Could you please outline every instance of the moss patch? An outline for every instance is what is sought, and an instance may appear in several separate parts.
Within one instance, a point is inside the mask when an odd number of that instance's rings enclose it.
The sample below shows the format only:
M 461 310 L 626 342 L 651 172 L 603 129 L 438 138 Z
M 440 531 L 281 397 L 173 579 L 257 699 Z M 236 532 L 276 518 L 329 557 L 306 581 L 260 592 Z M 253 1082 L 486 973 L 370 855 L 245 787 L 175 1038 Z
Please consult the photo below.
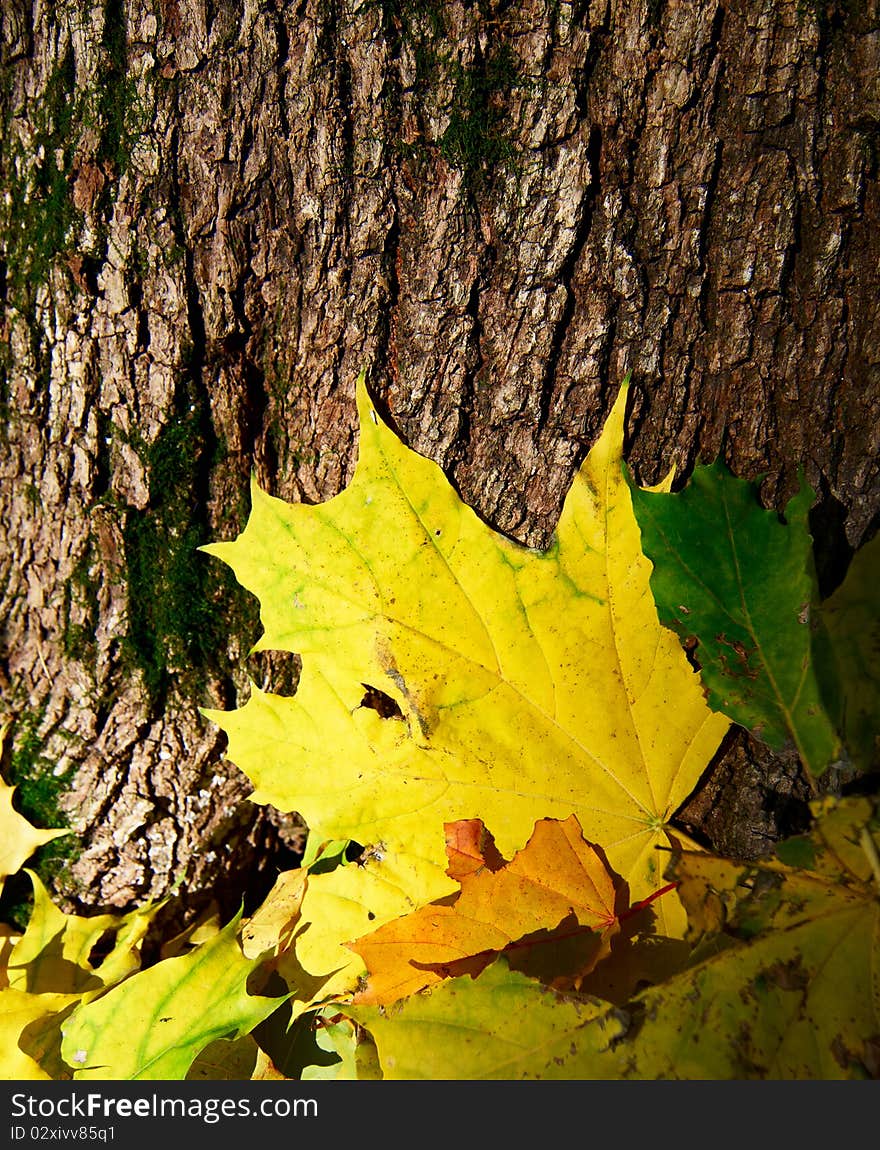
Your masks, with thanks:
M 5 74 L 0 102 L 5 112 L 0 123 L 0 188 L 5 194 L 0 201 L 0 298 L 6 296 L 28 311 L 35 288 L 46 282 L 55 261 L 63 255 L 75 253 L 84 217 L 74 204 L 74 184 L 81 165 L 91 164 L 100 172 L 101 188 L 92 210 L 96 227 L 93 251 L 79 253 L 86 258 L 98 256 L 105 241 L 103 221 L 108 219 L 121 175 L 126 168 L 135 142 L 148 127 L 150 116 L 129 73 L 124 6 L 121 0 L 107 0 L 104 6 L 100 81 L 78 87 L 72 45 L 50 76 L 42 94 L 14 113 L 11 70 Z
M 99 129 L 99 143 L 96 160 L 111 170 L 118 179 L 127 169 L 134 145 L 149 127 L 150 115 L 138 91 L 137 83 L 129 74 L 127 31 L 124 0 L 106 0 L 104 7 L 104 27 L 102 37 L 105 65 L 105 73 L 100 87 L 95 89 L 96 125 Z M 104 207 L 109 207 L 109 196 Z
M 123 662 L 139 670 L 152 703 L 160 704 L 173 684 L 194 698 L 203 690 L 208 674 L 222 672 L 223 652 L 227 647 L 230 630 L 241 624 L 253 630 L 257 607 L 222 567 L 197 550 L 216 534 L 207 517 L 207 491 L 210 468 L 217 463 L 218 448 L 202 404 L 190 401 L 189 388 L 182 389 L 177 415 L 150 446 L 140 448 L 149 471 L 150 505 L 144 511 L 129 510 L 123 529 L 128 603 L 128 629 L 122 645 Z
M 413 143 L 397 145 L 401 152 L 415 157 L 436 150 L 450 166 L 461 171 L 474 190 L 490 182 L 495 171 L 516 170 L 516 151 L 508 124 L 508 98 L 513 91 L 530 85 L 509 43 L 504 38 L 503 20 L 490 2 L 479 4 L 481 16 L 493 29 L 486 50 L 477 50 L 474 61 L 464 66 L 456 56 L 456 47 L 439 6 L 431 0 L 368 0 L 361 9 L 380 8 L 386 37 L 410 48 L 416 65 L 416 92 L 424 107 L 430 95 L 442 85 L 452 88 L 446 107 L 448 124 L 438 139 L 424 133 Z
M 451 61 L 449 68 L 454 81 L 454 96 L 448 125 L 438 142 L 440 153 L 449 164 L 462 170 L 472 184 L 481 185 L 496 166 L 510 166 L 516 152 L 503 124 L 506 116 L 503 97 L 522 83 L 513 54 L 508 45 L 502 43 L 492 54 L 478 59 L 469 69 Z
M 2 184 L 8 196 L 0 221 L 5 259 L 6 289 L 16 295 L 46 280 L 53 261 L 70 243 L 79 215 L 73 205 L 71 181 L 74 153 L 79 133 L 74 129 L 82 115 L 83 97 L 76 94 L 73 53 L 69 50 L 63 61 L 51 74 L 42 99 L 34 102 L 28 111 L 29 140 L 26 145 L 13 130 L 9 114 L 4 120 L 2 134 Z
M 12 749 L 6 774 L 9 782 L 17 788 L 13 800 L 15 808 L 34 825 L 41 828 L 61 828 L 69 826 L 69 821 L 59 808 L 59 799 L 69 788 L 75 767 L 57 773 L 57 764 L 45 756 L 40 728 L 45 712 L 26 712 L 17 722 L 13 731 Z M 75 835 L 68 835 L 41 846 L 29 859 L 27 864 L 49 888 L 55 884 L 81 852 L 81 844 Z M 0 899 L 0 920 L 20 930 L 25 929 L 33 903 L 32 885 L 28 876 L 21 872 L 6 879 Z

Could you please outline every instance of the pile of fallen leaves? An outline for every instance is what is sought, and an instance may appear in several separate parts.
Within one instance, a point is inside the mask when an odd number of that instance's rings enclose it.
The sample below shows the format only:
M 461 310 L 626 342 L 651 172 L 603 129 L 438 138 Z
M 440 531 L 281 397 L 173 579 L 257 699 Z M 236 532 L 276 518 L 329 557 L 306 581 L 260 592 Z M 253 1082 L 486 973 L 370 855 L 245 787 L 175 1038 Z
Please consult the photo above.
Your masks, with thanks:
M 4 1078 L 848 1078 L 880 1075 L 879 821 L 874 797 L 821 797 L 828 772 L 843 765 L 873 779 L 877 766 L 877 544 L 862 548 L 833 597 L 819 602 L 807 516 L 815 495 L 804 484 L 781 516 L 760 506 L 755 489 L 718 466 L 698 467 L 684 491 L 639 489 L 621 462 L 627 385 L 570 489 L 551 547 L 532 551 L 492 531 L 459 499 L 437 466 L 406 448 L 380 418 L 359 380 L 360 455 L 353 481 L 339 496 L 317 506 L 289 505 L 253 487 L 250 522 L 236 541 L 208 546 L 259 599 L 263 632 L 255 648 L 296 652 L 303 668 L 294 696 L 253 691 L 239 711 L 204 713 L 228 733 L 230 757 L 254 783 L 253 800 L 301 813 L 310 828 L 306 855 L 250 918 L 201 922 L 167 945 L 160 962 L 139 970 L 139 946 L 155 906 L 125 916 L 65 917 L 35 879 L 35 909 L 26 931 L 2 953 Z M 815 788 L 813 829 L 759 863 L 719 859 L 690 842 L 673 823 L 733 721 L 775 747 L 793 744 Z M 3 867 L 12 874 L 40 841 L 6 803 L 22 840 Z

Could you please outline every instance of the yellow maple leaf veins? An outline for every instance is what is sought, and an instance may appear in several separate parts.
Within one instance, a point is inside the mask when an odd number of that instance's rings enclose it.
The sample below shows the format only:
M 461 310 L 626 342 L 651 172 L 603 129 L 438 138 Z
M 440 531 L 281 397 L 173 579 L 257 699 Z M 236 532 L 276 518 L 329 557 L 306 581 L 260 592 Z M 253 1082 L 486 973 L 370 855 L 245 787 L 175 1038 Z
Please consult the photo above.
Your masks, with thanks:
M 294 697 L 279 697 L 254 688 L 245 706 L 233 712 L 205 711 L 229 734 L 229 756 L 255 784 L 252 800 L 299 812 L 320 838 L 351 838 L 395 859 L 395 881 L 416 906 L 455 889 L 444 871 L 443 823 L 478 817 L 491 827 L 504 858 L 524 845 L 537 818 L 577 817 L 587 838 L 602 845 L 613 868 L 628 882 L 634 902 L 661 886 L 662 861 L 654 848 L 668 845 L 665 825 L 696 783 L 727 728 L 729 720 L 710 711 L 676 636 L 659 625 L 621 460 L 627 388 L 624 384 L 606 424 L 571 486 L 552 543 L 546 551 L 531 550 L 491 530 L 457 495 L 437 465 L 407 448 L 378 416 L 362 377 L 358 380 L 359 457 L 351 484 L 337 496 L 316 506 L 286 504 L 253 485 L 250 521 L 236 540 L 204 548 L 231 565 L 237 580 L 259 598 L 263 633 L 255 648 L 293 651 L 303 658 L 300 682 Z M 682 909 L 669 897 L 658 906 L 658 929 L 677 934 L 685 927 Z M 363 702 L 367 684 L 393 698 L 402 716 L 384 717 Z

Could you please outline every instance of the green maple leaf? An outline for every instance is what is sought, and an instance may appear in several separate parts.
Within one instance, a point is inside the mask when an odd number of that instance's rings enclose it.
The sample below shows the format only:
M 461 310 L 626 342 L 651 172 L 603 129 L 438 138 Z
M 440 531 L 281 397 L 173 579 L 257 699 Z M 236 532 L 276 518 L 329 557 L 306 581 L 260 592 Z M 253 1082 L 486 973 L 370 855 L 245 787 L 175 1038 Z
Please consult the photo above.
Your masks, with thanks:
M 238 539 L 205 548 L 231 565 L 238 580 L 259 598 L 263 633 L 255 648 L 298 652 L 303 667 L 296 695 L 282 698 L 256 689 L 238 712 L 205 712 L 228 732 L 230 758 L 253 780 L 253 800 L 300 812 L 318 840 L 351 839 L 373 848 L 370 859 L 390 898 L 363 904 L 315 962 L 329 969 L 352 960 L 337 944 L 455 889 L 445 872 L 443 823 L 470 818 L 484 818 L 506 858 L 525 844 L 537 817 L 577 817 L 588 839 L 601 844 L 637 899 L 659 886 L 656 846 L 668 845 L 667 824 L 694 786 L 727 729 L 727 720 L 708 710 L 697 678 L 672 634 L 660 627 L 648 585 L 649 574 L 621 465 L 626 386 L 569 491 L 553 541 L 546 551 L 530 550 L 491 530 L 459 498 L 438 467 L 404 446 L 377 414 L 362 377 L 358 384 L 359 456 L 353 480 L 339 496 L 317 506 L 289 505 L 252 486 L 252 515 Z M 311 879 L 302 911 L 316 926 L 304 942 L 315 947 L 327 913 L 315 903 L 321 891 L 357 904 L 360 875 L 347 868 Z M 660 912 L 667 934 L 683 929 L 671 899 Z M 369 705 L 380 692 L 387 705 Z
M 754 485 L 731 475 L 721 462 L 696 468 L 687 486 L 677 494 L 632 489 L 634 508 L 641 530 L 644 550 L 653 563 L 651 587 L 662 622 L 685 639 L 697 639 L 696 657 L 713 706 L 778 750 L 793 741 L 805 767 L 817 776 L 840 756 L 839 735 L 825 708 L 812 657 L 811 613 L 819 599 L 806 515 L 816 496 L 806 484 L 787 505 L 783 522 L 775 511 L 762 509 Z

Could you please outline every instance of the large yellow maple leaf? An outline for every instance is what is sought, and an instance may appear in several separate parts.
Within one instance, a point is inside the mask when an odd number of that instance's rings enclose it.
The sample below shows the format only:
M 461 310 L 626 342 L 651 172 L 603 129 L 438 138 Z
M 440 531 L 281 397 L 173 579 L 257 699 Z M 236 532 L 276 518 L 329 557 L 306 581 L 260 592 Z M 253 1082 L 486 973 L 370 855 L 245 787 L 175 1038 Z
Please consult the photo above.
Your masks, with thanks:
M 346 940 L 456 888 L 445 872 L 444 823 L 479 818 L 491 827 L 504 858 L 524 846 L 537 819 L 577 817 L 587 839 L 604 847 L 611 866 L 628 882 L 633 901 L 647 897 L 661 884 L 657 847 L 668 846 L 667 824 L 703 772 L 729 722 L 711 711 L 676 636 L 660 626 L 649 586 L 649 571 L 621 465 L 627 386 L 623 386 L 603 431 L 572 483 L 551 546 L 543 552 L 527 548 L 490 529 L 457 495 L 437 465 L 408 449 L 377 414 L 362 378 L 358 381 L 359 455 L 353 480 L 342 493 L 321 505 L 290 505 L 253 486 L 250 521 L 236 540 L 205 548 L 231 566 L 239 582 L 259 598 L 264 629 L 255 649 L 299 653 L 303 667 L 295 696 L 281 697 L 254 688 L 246 705 L 233 712 L 206 711 L 229 735 L 229 756 L 254 783 L 253 800 L 300 812 L 319 839 L 352 839 L 373 849 L 369 868 L 346 868 L 311 880 L 301 913 L 316 923 L 309 944 L 334 937 L 320 893 L 352 906 L 371 882 L 374 889 L 334 938 Z M 681 934 L 685 916 L 673 897 L 657 908 L 661 933 Z M 379 693 L 397 707 L 369 705 Z M 384 881 L 388 898 L 375 894 Z

